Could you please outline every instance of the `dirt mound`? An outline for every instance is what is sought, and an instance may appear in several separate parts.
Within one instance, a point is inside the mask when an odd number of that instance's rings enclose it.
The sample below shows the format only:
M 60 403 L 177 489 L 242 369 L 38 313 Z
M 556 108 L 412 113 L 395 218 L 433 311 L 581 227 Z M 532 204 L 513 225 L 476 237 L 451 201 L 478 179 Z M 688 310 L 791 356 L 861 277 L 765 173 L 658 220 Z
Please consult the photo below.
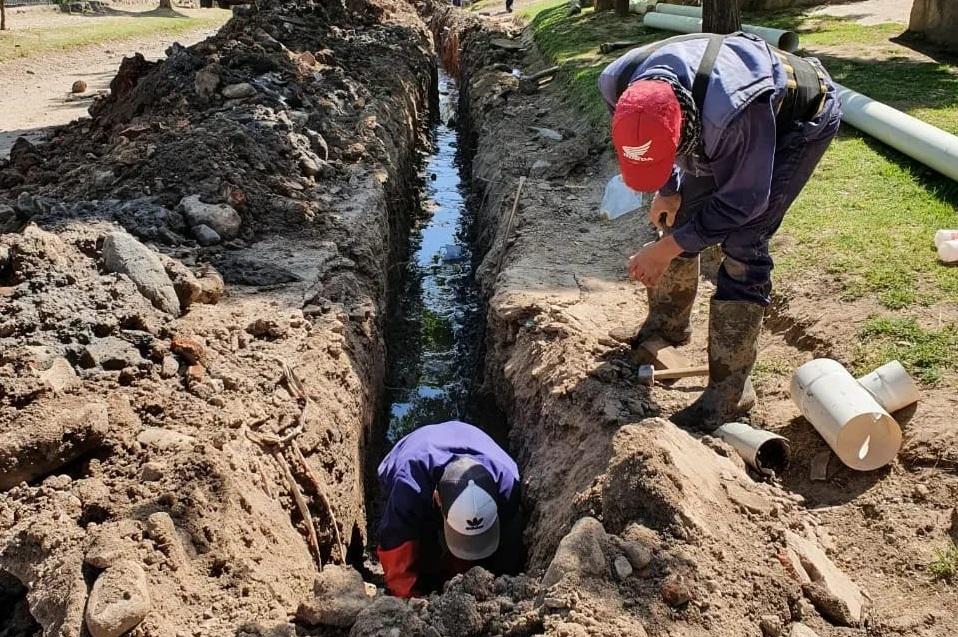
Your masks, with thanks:
M 293 634 L 290 616 L 310 596 L 319 563 L 355 561 L 366 543 L 363 451 L 375 419 L 383 373 L 382 325 L 387 303 L 387 273 L 393 244 L 402 240 L 435 66 L 429 34 L 408 5 L 394 1 L 272 4 L 242 8 L 220 34 L 191 48 L 174 47 L 160 64 L 131 57 L 120 69 L 109 98 L 94 104 L 90 118 L 57 130 L 45 144 L 18 142 L 0 178 L 0 422 L 0 599 L 16 610 L 9 625 L 40 623 L 44 635 L 117 634 L 136 624 L 141 635 Z

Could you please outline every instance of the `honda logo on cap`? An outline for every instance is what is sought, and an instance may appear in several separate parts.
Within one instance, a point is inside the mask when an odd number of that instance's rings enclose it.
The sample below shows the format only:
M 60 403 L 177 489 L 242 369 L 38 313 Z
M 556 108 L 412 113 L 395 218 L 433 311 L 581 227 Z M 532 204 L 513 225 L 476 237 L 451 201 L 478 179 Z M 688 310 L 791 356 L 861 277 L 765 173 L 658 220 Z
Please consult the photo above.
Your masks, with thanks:
M 629 160 L 641 162 L 649 162 L 654 160 L 645 156 L 651 148 L 652 141 L 651 140 L 640 146 L 622 146 L 623 155 Z

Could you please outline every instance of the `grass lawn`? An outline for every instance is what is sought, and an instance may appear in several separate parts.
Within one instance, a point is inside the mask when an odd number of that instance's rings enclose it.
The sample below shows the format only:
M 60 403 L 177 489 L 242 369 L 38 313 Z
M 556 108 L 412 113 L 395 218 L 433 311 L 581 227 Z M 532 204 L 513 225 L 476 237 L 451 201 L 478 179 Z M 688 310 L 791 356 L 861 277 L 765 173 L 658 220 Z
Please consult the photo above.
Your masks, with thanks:
M 202 28 L 214 28 L 226 22 L 231 14 L 228 10 L 210 9 L 199 14 L 185 15 L 154 12 L 132 16 L 99 16 L 93 17 L 77 16 L 74 24 L 13 30 L 0 33 L 0 63 L 13 59 L 29 57 L 82 46 L 152 35 L 171 35 Z
M 928 306 L 944 303 L 953 309 L 958 302 L 958 268 L 939 264 L 931 238 L 937 229 L 958 226 L 958 184 L 845 125 L 812 180 L 786 218 L 775 248 L 777 281 L 820 279 L 838 284 L 846 300 L 871 297 L 886 309 L 859 333 L 857 364 L 863 369 L 897 356 L 926 383 L 938 382 L 945 370 L 958 368 L 958 345 L 953 324 L 927 332 L 914 321 L 938 312 Z M 745 18 L 748 22 L 799 30 L 803 48 L 816 52 L 838 82 L 958 135 L 958 67 L 908 56 L 889 40 L 904 31 L 900 24 L 864 26 L 847 19 L 807 15 L 797 11 Z M 521 8 L 518 14 L 529 22 L 542 53 L 563 66 L 570 100 L 586 113 L 600 135 L 607 135 L 609 119 L 595 84 L 600 71 L 625 50 L 603 55 L 597 49 L 602 42 L 621 40 L 649 42 L 675 34 L 645 29 L 637 15 L 623 20 L 610 13 L 595 14 L 590 8 L 575 16 L 567 16 L 567 0 L 545 0 Z

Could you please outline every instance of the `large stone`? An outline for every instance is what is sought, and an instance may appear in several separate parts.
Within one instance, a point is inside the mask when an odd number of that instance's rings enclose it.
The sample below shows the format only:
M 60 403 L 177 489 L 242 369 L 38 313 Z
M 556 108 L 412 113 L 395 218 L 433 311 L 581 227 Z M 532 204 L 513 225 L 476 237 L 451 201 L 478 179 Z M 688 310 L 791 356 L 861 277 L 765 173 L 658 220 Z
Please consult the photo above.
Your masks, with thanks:
M 49 367 L 39 374 L 41 380 L 55 393 L 59 394 L 80 384 L 80 380 L 74 369 L 67 359 L 60 357 L 55 357 Z
M 174 315 L 180 315 L 180 305 L 173 285 L 165 271 L 161 260 L 155 253 L 132 236 L 124 232 L 112 232 L 104 238 L 102 255 L 105 267 L 110 271 L 124 274 L 132 280 L 140 292 L 158 309 Z
M 151 609 L 151 601 L 146 576 L 139 564 L 130 560 L 121 560 L 106 569 L 95 581 L 88 601 L 85 615 L 87 628 L 93 637 L 118 637 L 141 623 Z
M 428 626 L 406 602 L 397 598 L 388 596 L 382 596 L 360 613 L 349 633 L 349 637 L 382 637 L 386 636 L 407 637 L 433 637 L 437 634 L 435 630 Z
M 179 205 L 181 211 L 187 220 L 189 225 L 194 228 L 200 225 L 206 225 L 223 238 L 230 239 L 234 238 L 238 235 L 242 225 L 242 219 L 238 212 L 227 204 L 208 204 L 201 201 L 199 195 L 190 195 L 182 199 Z
M 357 617 L 372 601 L 365 593 L 365 585 L 359 573 L 351 567 L 331 564 L 324 567 L 323 571 L 316 577 L 314 588 L 315 597 L 311 601 L 301 604 L 297 610 L 296 616 L 299 621 L 310 626 L 330 626 L 348 628 L 354 624 Z
M 209 98 L 213 96 L 220 83 L 220 69 L 218 65 L 213 64 L 200 69 L 196 74 L 194 81 L 194 89 L 198 95 L 205 98 Z
M 137 435 L 137 441 L 144 446 L 162 450 L 172 448 L 184 448 L 192 445 L 196 440 L 194 437 L 166 429 L 152 427 L 154 428 L 146 428 Z
M 224 98 L 229 99 L 240 99 L 252 97 L 257 94 L 257 90 L 252 84 L 246 83 L 238 83 L 225 86 L 221 91 Z
M 144 361 L 138 350 L 130 343 L 119 338 L 111 336 L 95 340 L 85 347 L 80 359 L 80 363 L 87 368 L 99 367 L 105 370 L 118 370 L 137 366 Z
M 786 531 L 785 535 L 787 547 L 798 560 L 792 559 L 792 563 L 803 586 L 803 591 L 822 615 L 834 623 L 849 626 L 857 626 L 861 623 L 864 601 L 860 590 L 848 576 L 837 567 L 816 544 L 790 531 Z
M 544 590 L 568 576 L 576 578 L 603 577 L 608 573 L 608 563 L 604 550 L 608 539 L 602 524 L 594 518 L 584 517 L 576 522 L 570 531 L 560 542 L 552 561 L 543 577 L 541 585 Z

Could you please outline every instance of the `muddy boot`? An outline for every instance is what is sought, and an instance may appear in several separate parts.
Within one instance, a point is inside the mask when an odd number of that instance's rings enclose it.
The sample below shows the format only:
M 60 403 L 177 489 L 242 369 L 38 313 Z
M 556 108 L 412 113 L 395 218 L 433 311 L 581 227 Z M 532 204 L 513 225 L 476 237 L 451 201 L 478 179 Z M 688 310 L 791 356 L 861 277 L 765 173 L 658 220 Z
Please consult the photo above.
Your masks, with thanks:
M 757 356 L 757 343 L 765 308 L 758 304 L 741 301 L 724 301 L 712 299 L 710 306 L 708 349 L 709 380 L 706 390 L 693 404 L 673 415 L 670 420 L 686 428 L 710 432 L 722 425 L 748 413 L 754 405 L 756 397 L 749 375 Z
M 697 290 L 699 278 L 699 256 L 691 258 L 675 257 L 655 287 L 647 290 L 649 309 L 647 318 L 631 342 L 633 349 L 631 358 L 635 364 L 644 364 L 651 363 L 652 355 L 639 346 L 645 340 L 657 336 L 673 345 L 682 345 L 687 343 L 691 336 L 690 317 Z

